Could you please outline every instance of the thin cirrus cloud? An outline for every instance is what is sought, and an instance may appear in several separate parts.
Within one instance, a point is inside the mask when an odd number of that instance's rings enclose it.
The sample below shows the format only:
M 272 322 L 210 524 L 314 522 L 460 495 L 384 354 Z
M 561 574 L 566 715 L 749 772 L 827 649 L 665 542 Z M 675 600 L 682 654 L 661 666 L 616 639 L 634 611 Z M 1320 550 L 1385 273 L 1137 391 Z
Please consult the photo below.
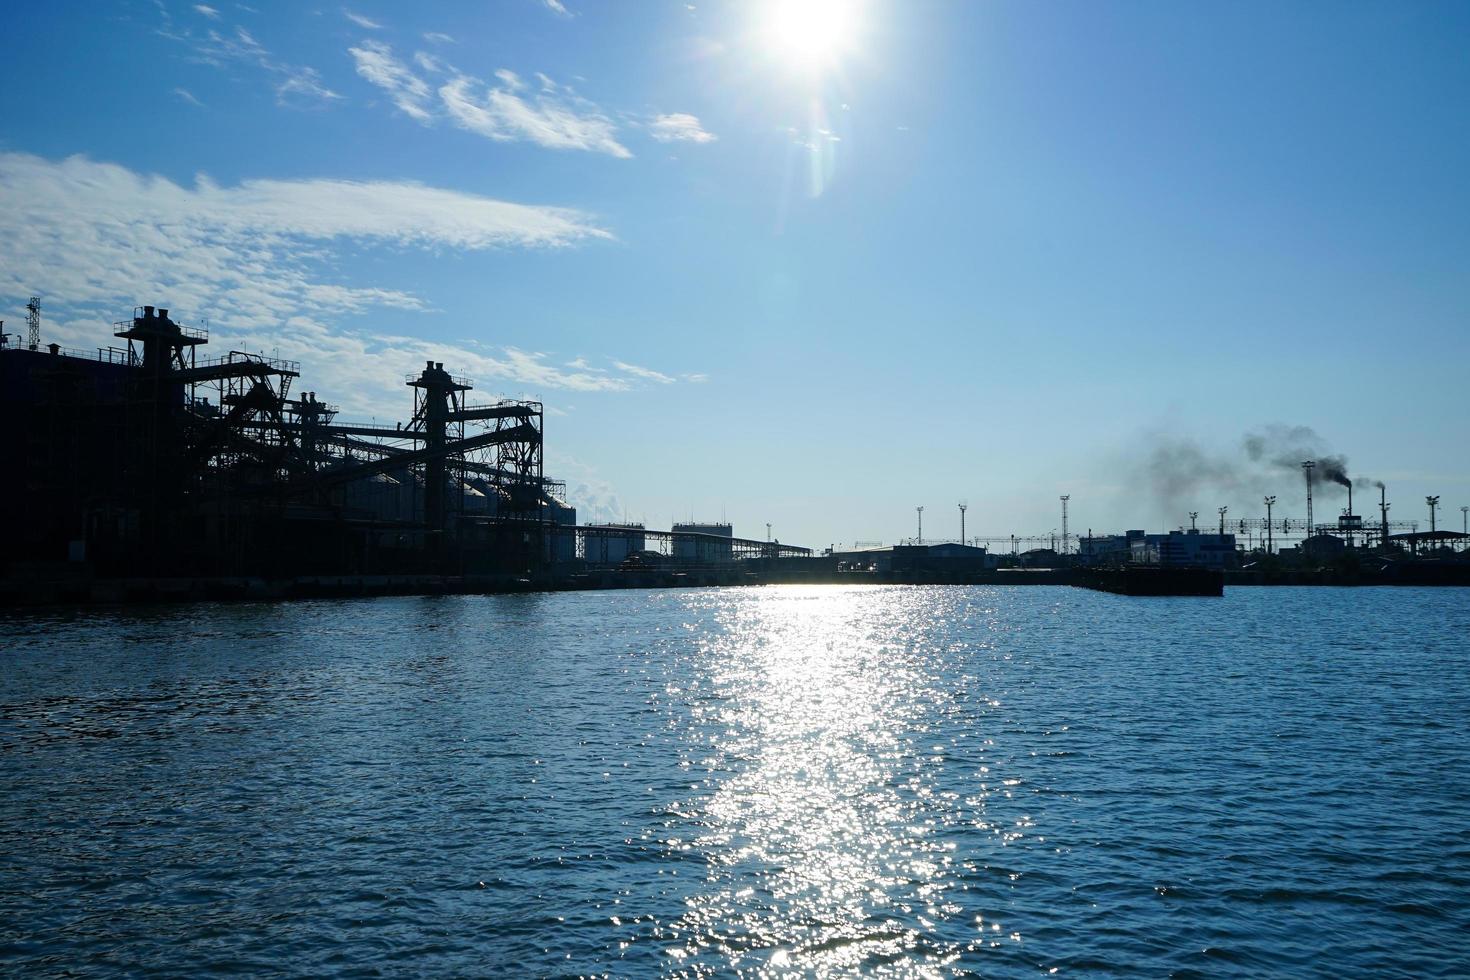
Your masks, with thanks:
M 430 107 L 431 89 L 427 82 L 413 73 L 406 65 L 394 58 L 388 45 L 370 40 L 348 50 L 355 60 L 357 74 L 386 93 L 397 108 L 418 121 L 427 122 L 433 117 Z
M 334 246 L 384 246 L 471 251 L 510 248 L 559 248 L 612 237 L 589 216 L 573 209 L 528 206 L 411 182 L 333 180 L 250 180 L 225 188 L 200 175 L 191 186 L 80 156 L 57 161 L 26 154 L 4 153 L 0 155 L 0 236 L 11 259 L 0 265 L 0 299 L 42 294 L 54 315 L 47 332 L 63 343 L 95 348 L 100 326 L 140 302 L 157 302 L 215 321 L 215 343 L 226 349 L 271 349 L 306 360 L 343 407 L 366 412 L 402 395 L 392 380 L 408 365 L 433 357 L 487 381 L 586 391 L 619 391 L 631 387 L 626 379 L 601 370 L 561 369 L 534 352 L 436 344 L 414 338 L 374 336 L 341 329 L 335 320 L 355 314 L 401 317 L 431 308 L 425 298 L 395 288 L 358 286 L 325 280 L 321 271 Z
M 684 141 L 698 143 L 713 142 L 717 137 L 704 129 L 696 116 L 686 113 L 658 114 L 649 125 L 650 136 L 661 142 L 675 142 Z
M 158 7 L 163 22 L 157 32 L 160 36 L 185 45 L 191 50 L 191 61 L 223 69 L 233 65 L 247 65 L 261 70 L 272 82 L 277 103 L 284 106 L 319 107 L 340 100 L 342 96 L 325 85 L 315 68 L 280 61 L 243 26 L 224 27 L 219 9 L 197 4 L 193 9 L 211 21 L 221 23 L 220 30 L 210 26 L 201 33 L 175 22 L 165 6 Z
M 442 115 L 458 127 L 496 141 L 529 141 L 548 148 L 601 152 L 625 159 L 633 154 L 616 139 L 616 127 L 595 105 L 543 75 L 538 74 L 539 85 L 534 91 L 514 73 L 504 68 L 496 72 L 493 84 L 449 69 L 433 56 L 420 52 L 414 59 L 419 68 L 429 73 L 451 75 L 437 90 L 405 62 L 395 57 L 389 45 L 369 40 L 349 49 L 361 77 L 386 93 L 399 110 L 424 125 Z
M 573 16 L 566 6 L 559 0 L 542 0 L 544 6 L 550 11 L 560 17 L 565 18 L 569 18 Z
M 618 360 L 614 360 L 613 366 L 619 371 L 631 376 L 661 384 L 674 384 L 675 378 L 658 371 Z
M 383 25 L 365 16 L 356 13 L 345 8 L 342 12 L 344 17 L 355 25 L 367 30 L 381 30 Z
M 488 84 L 466 75 L 456 76 L 438 90 L 446 114 L 458 127 L 496 141 L 529 141 L 548 148 L 585 150 L 604 153 L 620 158 L 629 158 L 633 154 L 616 139 L 616 126 L 591 103 L 574 95 L 543 76 L 539 90 L 533 92 L 513 73 L 503 70 L 497 73 L 497 84 Z
M 349 50 L 360 76 L 383 91 L 400 111 L 426 126 L 441 118 L 464 130 L 500 142 L 531 142 L 546 148 L 604 153 L 619 158 L 631 158 L 632 153 L 619 139 L 616 125 L 598 106 L 541 72 L 534 73 L 534 84 L 508 69 L 498 69 L 489 82 L 451 68 L 433 56 L 419 51 L 412 58 L 419 71 L 443 77 L 433 84 L 396 56 L 389 45 L 368 39 Z M 697 117 L 686 113 L 657 114 L 647 128 L 654 138 L 663 142 L 683 141 L 707 144 L 717 138 L 702 127 Z

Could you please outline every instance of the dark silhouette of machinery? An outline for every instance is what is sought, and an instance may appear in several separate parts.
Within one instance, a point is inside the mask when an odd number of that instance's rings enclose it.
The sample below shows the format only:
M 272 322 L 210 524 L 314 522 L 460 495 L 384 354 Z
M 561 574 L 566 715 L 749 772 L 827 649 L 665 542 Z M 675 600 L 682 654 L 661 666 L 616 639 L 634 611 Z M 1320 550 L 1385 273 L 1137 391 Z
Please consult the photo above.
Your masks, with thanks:
M 216 358 L 199 357 L 209 333 L 174 321 L 167 310 L 146 306 L 115 326 L 114 335 L 127 346 L 81 351 L 50 347 L 7 347 L 0 361 L 0 449 L 13 464 L 0 487 L 0 505 L 8 516 L 3 544 L 10 560 L 84 561 L 103 574 L 163 575 L 530 571 L 557 558 L 550 527 L 575 525 L 575 512 L 565 504 L 563 486 L 543 476 L 542 405 L 526 400 L 467 405 L 471 384 L 432 361 L 406 382 L 414 391 L 413 416 L 395 427 L 338 422 L 338 410 L 310 393 L 290 397 L 300 364 L 235 350 Z

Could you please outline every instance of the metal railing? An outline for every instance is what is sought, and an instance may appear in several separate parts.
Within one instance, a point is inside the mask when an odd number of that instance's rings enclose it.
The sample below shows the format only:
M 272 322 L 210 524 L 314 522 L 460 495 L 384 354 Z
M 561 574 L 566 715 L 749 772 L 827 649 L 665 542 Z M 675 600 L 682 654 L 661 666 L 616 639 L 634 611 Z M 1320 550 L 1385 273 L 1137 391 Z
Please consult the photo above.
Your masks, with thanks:
M 201 358 L 196 362 L 195 367 L 207 367 L 223 364 L 246 363 L 258 363 L 275 370 L 296 374 L 300 374 L 300 362 L 296 361 L 239 351 L 230 351 L 229 353 L 216 357 Z

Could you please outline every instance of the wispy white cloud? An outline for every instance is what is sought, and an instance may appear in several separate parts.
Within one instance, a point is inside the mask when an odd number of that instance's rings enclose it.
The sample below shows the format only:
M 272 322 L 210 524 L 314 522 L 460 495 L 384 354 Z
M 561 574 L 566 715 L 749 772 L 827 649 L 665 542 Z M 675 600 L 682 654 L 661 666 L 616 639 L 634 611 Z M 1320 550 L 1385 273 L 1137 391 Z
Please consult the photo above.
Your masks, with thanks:
M 525 93 L 524 83 L 510 73 L 506 73 L 514 82 L 501 75 L 499 85 L 485 83 L 466 75 L 456 76 L 438 90 L 448 116 L 459 127 L 497 141 L 530 141 L 547 148 L 584 150 L 604 153 L 621 158 L 631 158 L 631 152 L 616 139 L 616 126 L 595 105 L 568 92 L 544 89 L 533 95 Z
M 203 107 L 204 104 L 199 99 L 186 89 L 179 87 L 173 90 L 175 95 L 188 104 L 198 107 Z
M 344 8 L 342 12 L 344 17 L 355 25 L 367 30 L 378 30 L 382 29 L 383 25 L 367 17 Z
M 542 73 L 534 73 L 540 90 L 534 91 L 516 72 L 503 68 L 495 71 L 493 84 L 465 74 L 455 73 L 437 89 L 438 105 L 432 101 L 430 83 L 405 62 L 395 57 L 389 45 L 369 40 L 349 49 L 361 77 L 387 92 L 397 107 L 422 124 L 430 125 L 441 113 L 458 127 L 500 142 L 526 141 L 554 149 L 574 149 L 605 153 L 622 158 L 633 156 L 617 139 L 616 125 L 591 102 Z M 416 52 L 413 61 L 425 73 L 442 76 L 454 70 L 426 52 Z
M 670 376 L 652 369 L 620 361 L 615 360 L 612 365 L 618 370 L 624 373 L 645 380 L 652 381 L 662 384 L 672 384 L 676 380 Z
M 312 363 L 335 400 L 356 411 L 373 410 L 383 398 L 400 398 L 394 379 L 408 365 L 433 357 L 485 381 L 577 390 L 623 390 L 626 379 L 603 372 L 558 368 L 544 355 L 515 350 L 486 351 L 344 330 L 341 318 L 363 313 L 401 317 L 430 308 L 425 298 L 399 289 L 334 282 L 322 277 L 333 246 L 375 245 L 468 251 L 501 248 L 555 248 L 611 237 L 587 216 L 574 210 L 527 206 L 410 182 L 363 182 L 339 180 L 252 180 L 225 188 L 200 175 L 191 186 L 79 156 L 59 161 L 14 153 L 0 155 L 0 239 L 6 242 L 7 260 L 0 264 L 0 300 L 40 293 L 65 323 L 98 325 L 57 339 L 72 346 L 96 347 L 103 324 L 140 302 L 153 302 L 211 320 L 218 347 L 279 351 Z
M 315 68 L 278 61 L 246 28 L 236 25 L 233 30 L 208 28 L 203 34 L 197 34 L 190 29 L 177 27 L 168 15 L 166 8 L 161 8 L 164 23 L 158 34 L 186 45 L 193 51 L 192 60 L 218 68 L 224 68 L 232 64 L 251 65 L 261 70 L 274 80 L 273 87 L 278 104 L 317 107 L 341 99 L 341 95 L 328 87 Z M 217 16 L 218 10 L 209 8 Z
M 545 7 L 553 13 L 560 17 L 569 18 L 573 16 L 566 6 L 559 0 L 542 0 Z
M 369 82 L 385 91 L 399 109 L 420 122 L 428 122 L 432 116 L 429 106 L 432 92 L 429 85 L 393 56 L 391 49 L 386 43 L 368 40 L 359 47 L 348 48 L 355 61 L 357 73 Z
M 204 4 L 194 4 L 193 9 L 200 14 L 210 19 L 218 20 L 220 16 L 218 9 Z
M 278 103 L 283 105 L 294 104 L 320 105 L 333 100 L 340 100 L 342 96 L 324 85 L 319 74 L 314 68 L 298 66 L 288 70 L 279 81 L 275 88 Z
M 663 142 L 684 141 L 698 143 L 707 143 L 715 141 L 717 137 L 704 129 L 696 116 L 686 113 L 658 114 L 648 126 L 650 135 L 656 140 Z
M 455 38 L 448 34 L 440 32 L 426 32 L 421 35 L 425 42 L 433 44 L 451 44 L 456 43 Z

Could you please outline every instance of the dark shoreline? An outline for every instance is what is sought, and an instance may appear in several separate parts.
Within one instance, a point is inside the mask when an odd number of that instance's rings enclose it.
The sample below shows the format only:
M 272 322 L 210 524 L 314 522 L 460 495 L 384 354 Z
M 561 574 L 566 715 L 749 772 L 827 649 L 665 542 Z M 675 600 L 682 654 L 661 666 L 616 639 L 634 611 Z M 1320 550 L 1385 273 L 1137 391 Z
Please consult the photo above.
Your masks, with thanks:
M 137 604 L 204 601 L 263 601 L 386 596 L 496 594 L 797 584 L 820 585 L 1089 585 L 1097 573 L 1082 569 L 1009 569 L 968 572 L 903 572 L 833 571 L 829 569 L 765 567 L 751 571 L 736 569 L 644 570 L 602 570 L 532 576 L 498 575 L 367 575 L 270 577 L 255 576 L 95 578 L 84 574 L 38 574 L 0 578 L 0 609 L 83 604 Z M 1224 586 L 1449 586 L 1470 587 L 1470 562 L 1418 562 L 1404 563 L 1386 572 L 1318 570 L 1231 570 L 1223 574 Z

